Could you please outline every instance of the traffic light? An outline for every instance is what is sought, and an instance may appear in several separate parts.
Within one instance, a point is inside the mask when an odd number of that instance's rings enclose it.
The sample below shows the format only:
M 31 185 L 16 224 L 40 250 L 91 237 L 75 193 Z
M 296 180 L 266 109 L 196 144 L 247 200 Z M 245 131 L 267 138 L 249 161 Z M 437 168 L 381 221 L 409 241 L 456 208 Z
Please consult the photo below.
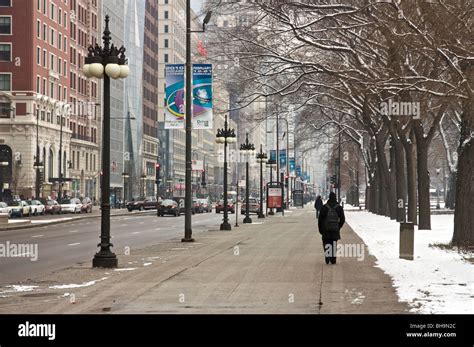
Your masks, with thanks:
M 284 176 L 285 182 L 284 180 L 285 184 L 286 189 L 288 186 L 289 181 L 287 180 L 289 180 L 289 176 L 287 175 Z
M 158 163 L 156 163 L 155 166 L 155 175 L 156 173 L 155 183 L 159 185 L 161 181 L 161 177 L 160 173 L 161 165 Z

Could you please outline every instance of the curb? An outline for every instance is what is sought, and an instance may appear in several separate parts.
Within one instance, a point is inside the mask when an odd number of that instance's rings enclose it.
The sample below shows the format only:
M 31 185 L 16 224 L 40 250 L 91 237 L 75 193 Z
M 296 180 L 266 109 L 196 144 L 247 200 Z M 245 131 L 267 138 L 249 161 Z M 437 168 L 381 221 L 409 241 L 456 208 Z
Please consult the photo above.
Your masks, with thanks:
M 38 227 L 42 227 L 51 225 L 55 225 L 68 223 L 83 220 L 97 218 L 101 218 L 101 214 L 92 216 L 73 217 L 70 219 L 64 220 L 60 220 L 47 223 L 31 223 L 24 225 L 15 225 L 4 227 L 0 227 L 0 232 L 4 231 L 19 230 L 26 229 L 30 229 Z M 150 211 L 146 211 L 142 212 L 137 212 L 133 214 L 129 212 L 125 213 L 114 214 L 110 216 L 111 218 L 123 216 L 135 215 L 137 214 L 142 215 L 151 214 Z

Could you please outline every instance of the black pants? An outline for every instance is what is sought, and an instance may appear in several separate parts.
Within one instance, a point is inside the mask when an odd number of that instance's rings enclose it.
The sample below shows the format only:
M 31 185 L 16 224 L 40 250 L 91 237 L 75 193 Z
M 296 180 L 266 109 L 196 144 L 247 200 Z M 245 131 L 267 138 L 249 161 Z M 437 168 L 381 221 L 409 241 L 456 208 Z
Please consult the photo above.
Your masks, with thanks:
M 334 264 L 336 263 L 337 249 L 337 240 L 333 239 L 328 239 L 322 238 L 323 244 L 323 249 L 326 263 L 328 264 L 330 261 L 333 265 Z

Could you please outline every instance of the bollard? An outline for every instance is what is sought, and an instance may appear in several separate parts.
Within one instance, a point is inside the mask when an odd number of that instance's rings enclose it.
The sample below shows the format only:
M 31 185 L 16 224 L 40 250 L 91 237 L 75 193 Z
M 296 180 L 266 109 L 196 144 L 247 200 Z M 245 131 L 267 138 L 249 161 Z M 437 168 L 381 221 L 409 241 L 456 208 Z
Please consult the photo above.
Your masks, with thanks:
M 399 254 L 399 258 L 409 260 L 414 260 L 414 224 L 410 222 L 406 223 L 401 222 L 400 225 L 400 239 Z

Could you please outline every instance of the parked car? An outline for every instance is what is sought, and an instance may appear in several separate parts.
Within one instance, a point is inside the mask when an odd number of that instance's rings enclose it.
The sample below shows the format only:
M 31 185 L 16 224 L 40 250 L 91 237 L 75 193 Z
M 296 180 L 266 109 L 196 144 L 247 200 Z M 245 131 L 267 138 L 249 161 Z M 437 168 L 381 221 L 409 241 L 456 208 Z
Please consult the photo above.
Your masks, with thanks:
M 81 211 L 83 213 L 92 213 L 93 205 L 92 201 L 90 198 L 86 197 L 87 198 L 83 198 L 81 204 L 82 202 Z
M 53 215 L 54 214 L 61 214 L 61 205 L 55 200 L 49 200 L 43 199 L 45 200 L 39 200 L 44 204 L 45 208 L 45 213 Z
M 202 211 L 207 213 L 212 212 L 212 205 L 209 199 L 198 199 L 202 207 Z
M 28 200 L 27 203 L 30 207 L 30 215 L 32 215 L 36 216 L 40 214 L 43 215 L 45 214 L 45 206 L 38 200 Z
M 9 214 L 9 218 L 10 216 L 8 204 L 4 202 L 0 202 L 0 214 Z
M 158 216 L 171 215 L 173 215 L 177 217 L 181 215 L 180 210 L 178 203 L 176 201 L 169 199 L 165 199 L 159 204 L 158 209 Z
M 227 203 L 227 208 L 228 212 L 233 213 L 235 213 L 235 206 L 233 201 L 232 200 L 228 200 Z M 224 201 L 222 200 L 220 200 L 216 206 L 216 213 L 218 213 L 218 214 L 224 211 Z
M 159 204 L 156 198 L 157 197 L 149 197 L 145 198 L 141 197 L 128 202 L 126 206 L 128 211 L 130 212 L 134 210 L 138 210 L 141 211 L 146 210 L 157 209 Z
M 249 213 L 253 213 L 258 214 L 260 209 L 260 204 L 257 199 L 253 198 L 249 198 Z M 242 205 L 241 210 L 241 214 L 246 214 L 246 204 L 244 199 L 244 203 Z
M 75 213 L 73 214 L 81 213 L 82 205 L 81 201 L 79 199 L 75 198 L 65 198 L 67 199 L 63 199 L 60 201 L 61 211 L 63 213 Z
M 193 201 L 193 214 L 196 213 L 203 213 L 203 208 L 202 204 L 199 200 L 195 199 Z
M 12 201 L 8 203 L 9 215 L 11 217 L 17 216 L 21 218 L 21 217 L 26 216 L 30 216 L 30 207 L 25 201 L 19 200 L 21 201 Z

